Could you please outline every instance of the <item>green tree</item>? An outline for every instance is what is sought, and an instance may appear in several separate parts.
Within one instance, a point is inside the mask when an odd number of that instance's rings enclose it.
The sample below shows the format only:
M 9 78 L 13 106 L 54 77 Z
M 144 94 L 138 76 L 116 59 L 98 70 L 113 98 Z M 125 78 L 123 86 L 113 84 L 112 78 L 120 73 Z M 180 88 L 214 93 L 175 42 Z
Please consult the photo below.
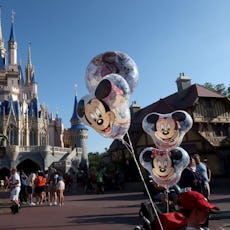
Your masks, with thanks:
M 204 84 L 204 88 L 205 87 L 209 89 L 213 90 L 229 98 L 230 100 L 230 86 L 228 87 L 227 87 L 222 83 L 216 84 L 216 85 L 209 82 L 207 82 Z

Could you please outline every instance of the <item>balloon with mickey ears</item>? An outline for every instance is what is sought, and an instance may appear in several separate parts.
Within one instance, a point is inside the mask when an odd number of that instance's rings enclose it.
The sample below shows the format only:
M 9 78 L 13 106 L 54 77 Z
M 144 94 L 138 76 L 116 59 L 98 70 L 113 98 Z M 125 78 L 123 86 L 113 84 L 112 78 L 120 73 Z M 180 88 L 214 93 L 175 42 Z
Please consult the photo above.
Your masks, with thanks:
M 181 174 L 184 169 L 189 163 L 189 156 L 187 152 L 182 148 L 181 147 L 177 147 L 174 149 L 170 151 L 160 150 L 152 147 L 148 147 L 143 150 L 140 155 L 139 158 L 141 164 L 149 173 L 152 177 L 155 183 L 159 185 L 168 189 L 179 181 Z
M 191 116 L 186 112 L 182 110 L 177 110 L 175 111 L 167 114 L 153 113 L 147 114 L 144 118 L 142 122 L 142 126 L 145 132 L 151 136 L 155 144 L 159 149 L 166 150 L 170 151 L 170 150 L 175 148 L 180 145 L 185 134 L 192 126 L 193 122 Z
M 86 85 L 90 93 L 81 98 L 78 104 L 77 113 L 80 120 L 85 124 L 91 127 L 101 135 L 106 138 L 119 139 L 123 140 L 124 135 L 128 132 L 131 117 L 128 103 L 130 96 L 137 84 L 138 78 L 138 73 L 136 64 L 128 55 L 117 51 L 108 51 L 93 58 L 87 67 L 85 81 L 86 79 Z
M 122 139 L 127 132 L 129 128 L 130 124 L 130 113 L 128 103 L 130 95 L 129 87 L 126 81 L 120 75 L 114 74 L 110 74 L 105 77 L 100 81 L 93 94 L 85 96 L 79 101 L 77 111 L 80 120 L 87 125 L 91 127 L 101 135 L 107 138 L 118 139 Z
M 157 184 L 162 186 L 167 189 L 178 182 L 184 169 L 189 163 L 189 155 L 183 148 L 179 147 L 185 134 L 192 126 L 192 119 L 190 115 L 186 112 L 181 110 L 177 110 L 167 114 L 153 113 L 147 114 L 144 118 L 142 122 L 142 126 L 145 132 L 152 137 L 153 141 L 157 148 L 150 147 L 143 150 L 140 155 L 139 158 L 141 165 L 149 172 L 153 179 Z

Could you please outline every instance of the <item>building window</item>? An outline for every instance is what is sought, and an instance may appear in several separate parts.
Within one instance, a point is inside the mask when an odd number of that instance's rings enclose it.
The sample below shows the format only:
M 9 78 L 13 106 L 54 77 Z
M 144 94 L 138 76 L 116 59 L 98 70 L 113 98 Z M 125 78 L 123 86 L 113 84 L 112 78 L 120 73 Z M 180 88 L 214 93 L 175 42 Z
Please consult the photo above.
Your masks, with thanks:
M 214 129 L 215 135 L 217 137 L 222 137 L 229 136 L 229 132 L 228 127 L 230 125 L 226 124 L 219 124 L 217 125 L 216 125 Z
M 17 129 L 14 125 L 10 125 L 7 131 L 7 135 L 9 142 L 10 145 L 18 145 L 18 133 Z
M 32 129 L 30 132 L 30 144 L 31 146 L 36 145 L 37 145 L 37 135 L 36 131 Z
M 42 146 L 46 145 L 46 134 L 43 132 L 41 132 L 40 135 L 40 145 Z

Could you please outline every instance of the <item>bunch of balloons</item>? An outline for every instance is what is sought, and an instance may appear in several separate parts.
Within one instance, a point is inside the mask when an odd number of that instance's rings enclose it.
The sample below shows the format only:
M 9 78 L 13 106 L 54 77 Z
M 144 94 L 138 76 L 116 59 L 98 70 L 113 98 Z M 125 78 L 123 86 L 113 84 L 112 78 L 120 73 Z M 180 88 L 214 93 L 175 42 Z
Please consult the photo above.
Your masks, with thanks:
M 129 129 L 130 123 L 130 112 L 128 103 L 129 101 L 130 95 L 136 87 L 139 77 L 137 67 L 133 59 L 126 54 L 118 51 L 109 51 L 98 55 L 91 60 L 86 69 L 86 74 L 85 81 L 89 94 L 88 94 L 81 98 L 78 104 L 77 113 L 81 121 L 85 124 L 91 127 L 101 135 L 107 138 L 118 139 L 122 139 Z
M 190 115 L 186 112 L 181 110 L 177 110 L 167 114 L 153 113 L 147 114 L 144 118 L 142 122 L 142 126 L 145 132 L 151 136 L 155 145 L 158 148 L 151 147 L 145 148 L 141 153 L 139 157 L 140 162 L 143 167 L 149 172 L 153 179 L 155 183 L 167 189 L 175 184 L 180 180 L 181 174 L 183 170 L 189 163 L 189 155 L 183 148 L 179 147 L 185 134 L 192 126 L 192 119 Z

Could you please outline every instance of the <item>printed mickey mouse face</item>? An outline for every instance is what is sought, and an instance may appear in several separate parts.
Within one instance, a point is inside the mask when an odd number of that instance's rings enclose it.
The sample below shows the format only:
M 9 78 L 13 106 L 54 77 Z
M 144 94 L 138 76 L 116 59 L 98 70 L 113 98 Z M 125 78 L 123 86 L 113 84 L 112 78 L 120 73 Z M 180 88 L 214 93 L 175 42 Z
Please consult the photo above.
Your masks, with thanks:
M 95 90 L 93 95 L 86 97 L 84 97 L 79 101 L 77 111 L 79 117 L 81 121 L 90 126 L 96 131 L 103 136 L 109 138 L 118 139 L 122 139 L 128 130 L 130 123 L 130 113 L 128 105 L 128 101 L 130 94 L 129 87 L 126 81 L 120 76 L 116 74 L 110 74 L 101 80 Z
M 92 129 L 93 128 L 100 133 L 111 133 L 112 131 L 112 127 L 115 121 L 115 114 L 111 111 L 107 111 L 106 106 L 99 100 L 95 98 L 96 99 L 93 99 L 86 105 L 85 110 L 86 118 L 89 124 L 91 124 Z
M 174 168 L 172 166 L 172 160 L 171 160 L 169 152 L 162 153 L 158 152 L 160 153 L 155 155 L 157 156 L 153 157 L 153 166 L 152 173 L 158 176 L 159 178 L 166 179 L 174 178 L 176 176 Z
M 148 147 L 143 150 L 140 155 L 139 158 L 141 165 L 149 172 L 153 179 L 155 183 L 166 188 L 167 189 L 172 186 L 178 182 L 181 176 L 181 174 L 184 169 L 189 163 L 189 156 L 187 152 L 183 149 L 179 147 L 175 149 L 170 151 L 160 150 L 152 147 Z
M 168 150 L 168 151 L 175 148 L 180 145 L 185 134 L 192 126 L 192 119 L 190 115 L 186 112 L 184 111 L 178 110 L 168 114 L 151 113 L 145 116 L 145 117 L 142 122 L 142 125 L 145 132 L 149 134 L 152 138 L 156 146 L 160 149 Z

